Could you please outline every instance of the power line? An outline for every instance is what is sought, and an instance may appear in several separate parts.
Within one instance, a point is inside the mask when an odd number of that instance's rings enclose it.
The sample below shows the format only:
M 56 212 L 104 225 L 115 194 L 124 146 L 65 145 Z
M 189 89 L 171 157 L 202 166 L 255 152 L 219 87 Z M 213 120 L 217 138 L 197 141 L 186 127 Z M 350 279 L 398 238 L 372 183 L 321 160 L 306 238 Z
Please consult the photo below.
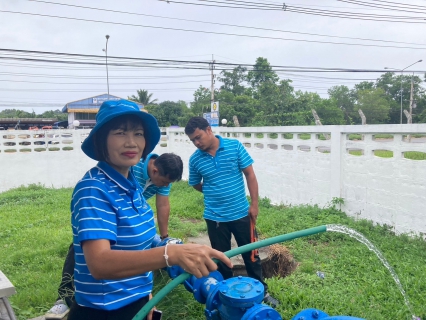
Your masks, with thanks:
M 4 80 L 0 79 L 0 82 L 4 82 L 23 83 L 44 84 L 65 85 L 99 85 L 102 83 L 86 82 L 70 82 L 72 83 L 66 82 L 58 82 L 40 81 L 36 81 L 14 80 Z M 112 83 L 115 85 L 113 86 L 130 85 L 135 85 L 142 86 L 156 84 L 168 84 L 187 83 L 191 83 L 195 82 L 200 83 L 200 80 L 195 80 L 191 81 L 186 81 L 168 82 L 164 82 L 158 83 L 160 82 L 150 83 L 134 83 L 136 82 L 129 83 L 125 83 L 121 82 L 117 83 Z M 210 79 L 207 79 L 203 81 L 210 81 Z
M 111 59 L 136 61 L 133 63 L 115 63 L 112 65 L 120 66 L 122 65 L 127 66 L 138 67 L 173 68 L 196 69 L 200 69 L 204 70 L 209 68 L 210 62 L 181 60 L 160 59 L 146 58 L 124 57 L 111 56 Z M 267 68 L 271 68 L 275 71 L 308 72 L 325 72 L 372 73 L 384 73 L 389 72 L 389 70 L 344 68 L 305 67 L 297 66 L 276 66 L 272 65 Z M 27 53 L 43 55 L 70 56 L 78 58 L 82 57 L 87 58 L 99 58 L 103 56 L 95 55 L 77 54 L 53 52 L 23 50 L 0 48 L 0 51 L 11 52 Z M 98 65 L 101 64 L 97 62 L 79 61 L 68 61 L 48 59 L 18 58 L 14 58 L 10 56 L 6 57 L 0 57 L 0 59 L 12 59 L 22 61 L 27 61 L 49 63 L 60 64 L 58 63 L 71 64 Z M 216 70 L 228 70 L 239 66 L 243 66 L 251 69 L 253 65 L 245 64 L 225 63 L 215 62 Z M 410 70 L 409 72 L 419 73 L 425 71 L 416 71 Z M 137 64 L 137 62 L 142 62 L 145 64 Z M 259 70 L 257 71 L 261 72 L 264 70 Z
M 256 5 L 248 4 L 239 4 L 238 1 L 227 0 L 227 2 L 206 0 L 197 0 L 202 3 L 185 2 L 181 1 L 167 0 L 167 3 L 173 3 L 189 5 L 213 7 L 224 8 L 254 10 L 275 11 L 290 12 L 304 14 L 321 16 L 338 18 L 362 20 L 374 21 L 389 22 L 412 23 L 426 23 L 423 17 L 403 16 L 382 15 L 372 14 L 365 14 L 341 11 L 322 10 L 309 8 L 283 5 L 274 7 L 270 6 L 265 6 L 261 4 Z M 207 4 L 203 2 L 211 3 L 215 4 Z
M 363 6 L 371 7 L 401 12 L 418 13 L 424 14 L 426 9 L 426 7 L 424 6 L 415 6 L 411 7 L 411 5 L 399 4 L 391 2 L 383 1 L 379 1 L 381 2 L 390 3 L 386 5 L 380 4 L 376 4 L 363 1 L 351 0 L 337 0 L 337 1 Z M 415 9 L 418 11 L 413 11 L 413 9 Z M 418 10 L 424 10 L 419 12 Z M 393 4 L 398 4 L 396 5 L 391 5 Z M 420 8 L 423 7 L 423 9 Z M 410 9 L 412 10 L 407 10 Z
M 99 23 L 106 24 L 110 24 L 126 26 L 158 29 L 165 30 L 188 32 L 197 33 L 218 35 L 235 36 L 239 37 L 256 38 L 273 40 L 288 41 L 302 42 L 315 43 L 325 44 L 344 45 L 352 46 L 373 47 L 387 48 L 406 49 L 418 49 L 422 50 L 426 49 L 426 47 L 409 47 L 386 45 L 363 44 L 351 43 L 338 42 L 326 41 L 310 40 L 287 38 L 274 37 L 266 36 L 262 36 L 243 34 L 229 33 L 210 31 L 205 31 L 189 29 L 178 28 L 164 27 L 155 26 L 124 23 L 106 21 L 76 18 L 31 13 L 11 11 L 5 10 L 0 10 L 0 12 L 44 17 L 78 21 Z M 426 23 L 425 21 L 417 23 Z
M 89 76 L 69 75 L 59 74 L 61 75 L 49 74 L 40 74 L 26 73 L 4 72 L 0 72 L 0 76 L 2 75 L 24 77 L 43 77 L 56 78 L 60 78 L 91 79 L 105 79 L 105 76 Z M 108 78 L 113 79 L 152 79 L 175 78 L 184 78 L 205 77 L 209 77 L 209 75 L 199 75 L 193 74 L 191 75 L 181 75 L 169 76 L 165 75 L 159 76 L 160 75 L 152 76 L 111 76 Z
M 338 36 L 321 34 L 300 32 L 294 31 L 274 29 L 256 27 L 252 26 L 245 26 L 225 23 L 221 23 L 179 18 L 166 17 L 162 16 L 146 14 L 131 12 L 115 10 L 94 7 L 90 7 L 70 4 L 58 3 L 50 1 L 34 0 L 29 1 L 36 2 L 56 5 L 86 9 L 107 12 L 119 13 L 122 14 L 142 16 L 164 19 L 198 23 L 225 26 L 266 31 L 272 31 L 276 32 L 296 34 L 326 37 L 343 39 L 358 40 L 377 42 L 396 43 L 402 44 L 421 45 L 426 45 L 424 44 L 414 43 L 375 39 L 364 38 L 350 37 Z M 282 4 L 279 5 L 282 6 Z

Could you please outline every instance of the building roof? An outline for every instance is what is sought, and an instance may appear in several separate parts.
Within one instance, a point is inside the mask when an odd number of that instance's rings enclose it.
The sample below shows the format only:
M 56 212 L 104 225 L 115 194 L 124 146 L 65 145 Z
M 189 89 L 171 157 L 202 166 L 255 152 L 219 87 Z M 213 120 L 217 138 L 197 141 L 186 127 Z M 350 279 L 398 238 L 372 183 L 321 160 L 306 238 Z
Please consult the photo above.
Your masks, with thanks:
M 63 107 L 62 112 L 67 113 L 71 112 L 92 113 L 97 113 L 101 105 L 104 101 L 111 100 L 119 100 L 124 99 L 117 96 L 105 94 L 101 94 L 96 96 L 95 96 L 75 101 L 68 103 Z M 145 107 L 141 103 L 137 103 L 141 109 Z

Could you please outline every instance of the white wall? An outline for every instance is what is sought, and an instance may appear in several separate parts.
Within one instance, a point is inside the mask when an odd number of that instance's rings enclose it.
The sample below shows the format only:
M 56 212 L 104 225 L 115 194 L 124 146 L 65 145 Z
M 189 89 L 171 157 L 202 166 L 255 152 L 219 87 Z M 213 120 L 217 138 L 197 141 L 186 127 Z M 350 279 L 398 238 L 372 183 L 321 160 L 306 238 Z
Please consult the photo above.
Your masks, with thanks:
M 419 133 L 426 134 L 426 124 L 408 125 L 329 126 L 279 127 L 231 128 L 218 127 L 214 129 L 216 133 L 238 139 L 244 144 L 255 161 L 254 167 L 258 178 L 261 197 L 269 197 L 274 204 L 290 204 L 294 205 L 310 203 L 325 206 L 335 197 L 344 199 L 345 203 L 342 209 L 350 215 L 393 226 L 397 232 L 426 232 L 426 161 L 417 161 L 405 159 L 402 153 L 406 151 L 415 151 L 426 152 L 426 138 L 407 140 L 402 137 L 410 134 Z M 84 155 L 80 148 L 81 144 L 89 130 L 54 130 L 46 133 L 43 139 L 34 138 L 35 132 L 23 131 L 0 131 L 0 192 L 23 184 L 40 183 L 50 187 L 72 187 L 95 162 Z M 181 156 L 185 165 L 184 170 L 184 178 L 188 177 L 187 163 L 191 154 L 196 150 L 181 128 L 167 128 L 167 134 L 153 152 L 160 153 L 173 152 Z M 60 151 L 36 152 L 34 142 L 42 140 L 46 142 L 54 140 L 59 141 L 58 145 L 46 144 L 50 147 L 60 147 Z M 379 158 L 374 155 L 374 150 L 393 150 L 393 158 Z M 374 134 L 387 133 L 393 134 L 393 139 L 381 140 L 374 140 Z M 347 140 L 350 133 L 361 133 L 365 138 L 361 141 Z M 348 154 L 348 149 L 361 149 L 365 153 L 361 157 Z M 13 149 L 32 148 L 31 152 L 6 153 L 5 149 Z M 318 140 L 319 133 L 331 134 L 330 140 Z M 298 137 L 302 133 L 311 133 L 311 139 L 303 140 Z M 293 133 L 293 139 L 284 139 L 283 133 Z M 30 146 L 18 145 L 24 141 L 32 142 Z M 75 149 L 71 151 L 61 150 L 68 145 Z M 16 146 L 5 146 L 6 142 L 15 142 Z M 32 135 L 28 139 L 19 138 L 20 135 Z M 15 135 L 14 139 L 4 139 L 8 135 Z M 263 138 L 257 138 L 258 134 L 263 134 Z M 251 134 L 250 138 L 244 135 Z
M 426 233 L 426 161 L 409 160 L 403 157 L 403 152 L 408 151 L 426 152 L 426 138 L 408 140 L 406 136 L 410 134 L 426 134 L 426 124 L 411 125 L 328 126 L 278 127 L 234 128 L 215 128 L 216 133 L 238 139 L 244 144 L 255 161 L 254 168 L 258 179 L 260 196 L 270 198 L 274 204 L 290 204 L 294 205 L 310 203 L 325 206 L 335 197 L 344 199 L 345 203 L 342 208 L 348 215 L 371 220 L 377 223 L 392 225 L 397 232 Z M 167 151 L 181 155 L 185 164 L 195 149 L 181 129 L 177 129 L 167 129 L 169 137 Z M 393 158 L 382 158 L 374 156 L 374 150 L 393 150 Z M 350 133 L 361 133 L 365 138 L 361 141 L 354 141 L 347 139 Z M 381 133 L 393 134 L 393 139 L 374 140 L 374 136 Z M 362 149 L 365 155 L 357 156 L 349 154 L 349 149 Z M 331 134 L 330 140 L 318 140 L 319 133 Z M 298 137 L 302 133 L 311 133 L 311 139 L 303 140 Z M 293 133 L 293 139 L 283 139 L 283 133 Z M 272 139 L 270 134 L 277 134 L 278 138 Z M 187 168 L 184 169 L 184 177 L 188 176 Z M 257 138 L 257 134 L 263 134 L 263 138 Z M 246 133 L 251 133 L 251 137 L 245 137 Z M 318 152 L 324 150 L 331 153 Z
M 25 130 L 15 131 L 0 131 L 0 192 L 23 185 L 27 185 L 33 183 L 39 183 L 49 187 L 59 188 L 62 187 L 74 187 L 77 181 L 83 176 L 85 172 L 96 164 L 96 161 L 90 159 L 82 152 L 80 147 L 82 142 L 90 130 L 69 130 L 32 131 Z M 49 151 L 53 148 L 59 148 L 59 151 Z M 62 148 L 73 148 L 73 150 L 66 151 Z M 32 143 L 29 145 L 20 145 L 23 143 Z M 16 152 L 6 152 L 9 150 L 16 150 Z M 45 143 L 40 145 L 34 144 L 41 142 Z M 31 151 L 20 152 L 21 149 Z

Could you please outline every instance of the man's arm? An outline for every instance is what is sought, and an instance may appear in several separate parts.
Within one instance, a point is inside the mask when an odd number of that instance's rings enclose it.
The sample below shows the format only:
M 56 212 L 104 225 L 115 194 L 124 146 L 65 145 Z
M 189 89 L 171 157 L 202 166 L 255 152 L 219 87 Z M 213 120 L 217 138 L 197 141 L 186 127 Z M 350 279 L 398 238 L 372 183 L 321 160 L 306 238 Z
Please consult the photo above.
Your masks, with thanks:
M 256 222 L 259 210 L 258 207 L 258 184 L 256 176 L 252 165 L 249 166 L 242 170 L 245 176 L 251 200 L 251 204 L 249 209 L 249 213 L 251 218 L 254 223 Z
M 170 209 L 169 197 L 167 196 L 161 195 L 157 193 L 156 196 L 156 205 L 157 219 L 160 235 L 162 237 L 168 235 L 168 223 L 169 219 Z

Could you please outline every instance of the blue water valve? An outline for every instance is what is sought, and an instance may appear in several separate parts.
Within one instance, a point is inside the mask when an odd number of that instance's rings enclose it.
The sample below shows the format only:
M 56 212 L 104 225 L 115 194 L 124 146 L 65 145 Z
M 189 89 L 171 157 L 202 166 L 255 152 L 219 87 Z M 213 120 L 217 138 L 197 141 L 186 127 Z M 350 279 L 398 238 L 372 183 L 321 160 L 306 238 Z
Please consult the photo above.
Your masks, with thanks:
M 295 316 L 291 319 L 294 320 L 364 320 L 366 319 L 348 316 L 330 316 L 326 313 L 320 310 L 319 310 L 311 308 L 310 309 L 306 309 L 300 312 Z

